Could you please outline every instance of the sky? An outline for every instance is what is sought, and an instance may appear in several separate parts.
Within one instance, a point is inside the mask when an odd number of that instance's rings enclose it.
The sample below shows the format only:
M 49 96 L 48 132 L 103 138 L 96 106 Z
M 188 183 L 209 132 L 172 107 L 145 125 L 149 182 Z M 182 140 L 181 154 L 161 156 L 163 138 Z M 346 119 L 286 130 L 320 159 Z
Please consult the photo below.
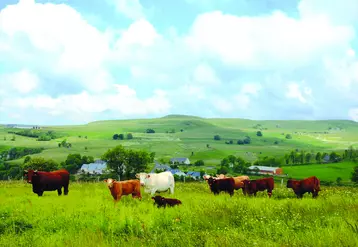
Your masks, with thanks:
M 161 117 L 170 114 L 184 114 L 205 117 L 213 117 L 286 120 L 345 119 L 358 121 L 358 0 L 338 0 L 264 0 L 260 1 L 242 0 L 72 0 L 0 0 L 0 124 L 14 123 L 47 125 L 80 124 L 98 120 L 115 119 L 131 119 Z

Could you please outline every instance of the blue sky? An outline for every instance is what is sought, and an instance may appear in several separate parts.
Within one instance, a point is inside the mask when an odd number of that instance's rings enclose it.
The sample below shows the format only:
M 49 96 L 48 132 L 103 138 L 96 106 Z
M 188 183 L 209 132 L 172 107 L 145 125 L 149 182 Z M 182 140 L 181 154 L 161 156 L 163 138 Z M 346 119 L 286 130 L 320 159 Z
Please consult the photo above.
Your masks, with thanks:
M 0 123 L 49 124 L 79 124 L 97 120 L 159 117 L 169 114 L 187 114 L 205 117 L 234 117 L 256 119 L 350 119 L 358 122 L 358 0 L 337 1 L 333 0 L 264 0 L 260 1 L 238 0 L 179 0 L 175 1 L 159 0 L 56 0 L 52 1 L 16 0 L 2 0 L 0 4 Z

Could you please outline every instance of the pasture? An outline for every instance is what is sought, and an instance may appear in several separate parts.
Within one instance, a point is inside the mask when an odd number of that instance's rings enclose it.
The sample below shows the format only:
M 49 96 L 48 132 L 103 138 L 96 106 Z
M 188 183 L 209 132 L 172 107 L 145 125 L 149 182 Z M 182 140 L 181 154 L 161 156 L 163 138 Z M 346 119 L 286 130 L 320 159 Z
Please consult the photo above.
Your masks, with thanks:
M 0 125 L 0 150 L 11 147 L 42 147 L 46 149 L 41 153 L 32 155 L 53 159 L 58 162 L 64 161 L 69 153 L 79 153 L 83 155 L 90 155 L 97 159 L 107 150 L 119 144 L 135 149 L 142 149 L 156 153 L 156 159 L 168 160 L 173 157 L 189 157 L 193 163 L 197 160 L 203 159 L 206 165 L 216 165 L 225 157 L 229 155 L 239 156 L 250 162 L 255 161 L 258 157 L 271 156 L 281 157 L 286 153 L 296 149 L 311 151 L 328 151 L 337 150 L 341 151 L 351 146 L 358 147 L 358 123 L 351 121 L 342 120 L 308 121 L 285 121 L 279 120 L 261 121 L 242 119 L 227 119 L 203 118 L 181 115 L 171 115 L 166 117 L 151 119 L 113 120 L 92 122 L 84 125 L 66 126 L 42 126 L 42 131 L 51 130 L 64 136 L 48 141 L 38 141 L 34 138 L 16 135 L 16 141 L 11 140 L 13 134 L 6 133 L 10 130 L 15 131 L 20 129 L 8 129 Z M 134 138 L 130 140 L 112 140 L 113 134 L 132 133 Z M 250 135 L 251 143 L 247 145 L 238 145 L 237 140 L 245 137 Z M 72 148 L 59 148 L 58 143 L 65 139 L 72 144 Z M 149 128 L 153 129 L 156 133 L 144 133 Z M 256 136 L 257 131 L 262 131 L 263 137 Z M 214 140 L 214 135 L 219 135 L 222 140 Z M 293 139 L 285 139 L 286 134 L 290 134 Z M 22 163 L 23 159 L 11 161 L 15 163 Z M 228 144 L 224 142 L 232 140 L 234 144 Z
M 358 246 L 358 189 L 354 188 L 322 186 L 318 199 L 313 199 L 307 193 L 302 200 L 296 198 L 291 190 L 276 184 L 271 200 L 267 198 L 266 192 L 259 192 L 257 198 L 244 197 L 241 190 L 236 192 L 232 198 L 227 194 L 213 195 L 205 182 L 199 183 L 176 183 L 175 194 L 161 193 L 162 196 L 180 199 L 184 204 L 173 208 L 159 209 L 154 206 L 150 196 L 142 191 L 143 201 L 126 196 L 115 206 L 111 195 L 105 183 L 71 183 L 68 196 L 57 196 L 57 191 L 45 192 L 43 197 L 39 197 L 31 191 L 31 185 L 21 181 L 1 182 L 0 189 L 0 246 L 145 246 L 285 246 Z

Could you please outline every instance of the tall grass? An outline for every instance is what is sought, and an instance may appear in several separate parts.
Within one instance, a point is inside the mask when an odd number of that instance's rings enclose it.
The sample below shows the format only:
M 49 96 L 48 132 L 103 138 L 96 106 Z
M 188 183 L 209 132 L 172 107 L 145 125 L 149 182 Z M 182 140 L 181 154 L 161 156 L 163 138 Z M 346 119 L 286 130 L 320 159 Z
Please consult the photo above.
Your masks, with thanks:
M 271 199 L 267 199 L 267 193 L 261 192 L 256 198 L 244 197 L 241 191 L 236 191 L 232 198 L 227 194 L 214 195 L 209 192 L 208 185 L 204 183 L 177 183 L 174 196 L 162 192 L 162 196 L 179 198 L 183 203 L 180 207 L 161 209 L 154 207 L 149 195 L 143 193 L 142 201 L 126 196 L 115 206 L 108 189 L 104 183 L 71 183 L 68 196 L 57 196 L 57 192 L 45 192 L 42 198 L 31 192 L 31 186 L 22 182 L 5 182 L 0 184 L 0 246 L 151 246 L 358 246 L 358 189 L 323 187 L 318 199 L 312 199 L 307 193 L 302 200 L 296 199 L 293 192 L 277 184 Z

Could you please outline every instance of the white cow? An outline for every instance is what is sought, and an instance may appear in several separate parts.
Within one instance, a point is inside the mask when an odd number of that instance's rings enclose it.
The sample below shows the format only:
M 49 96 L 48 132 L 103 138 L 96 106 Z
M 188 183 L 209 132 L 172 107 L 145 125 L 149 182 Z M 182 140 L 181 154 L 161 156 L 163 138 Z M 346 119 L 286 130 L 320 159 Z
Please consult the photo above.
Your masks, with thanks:
M 169 188 L 171 194 L 174 194 L 174 189 L 175 183 L 173 174 L 170 172 L 166 171 L 166 172 L 147 174 L 149 173 L 140 173 L 136 174 L 136 178 L 140 178 L 140 184 L 145 187 L 145 192 L 148 193 L 150 192 L 152 196 L 153 195 L 157 192 L 163 192 L 168 190 Z

